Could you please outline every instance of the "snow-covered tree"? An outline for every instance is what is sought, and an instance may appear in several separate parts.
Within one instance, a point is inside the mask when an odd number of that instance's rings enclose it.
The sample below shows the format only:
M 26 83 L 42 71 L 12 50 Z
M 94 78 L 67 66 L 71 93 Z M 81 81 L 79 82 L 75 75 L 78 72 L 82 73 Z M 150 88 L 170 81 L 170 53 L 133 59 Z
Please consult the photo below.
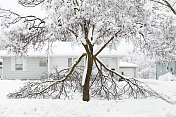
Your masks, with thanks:
M 147 1 L 144 6 L 144 9 L 150 11 L 150 15 L 148 17 L 148 21 L 147 19 L 146 24 L 148 28 L 143 28 L 143 30 L 141 30 L 141 35 L 139 35 L 140 38 L 136 40 L 133 40 L 135 45 L 141 49 L 147 56 L 154 57 L 159 61 L 166 61 L 175 60 L 176 51 L 174 50 L 176 49 L 175 46 L 176 41 L 175 40 L 175 32 L 176 28 L 175 23 L 176 17 L 175 19 L 174 11 L 175 11 L 173 7 L 174 5 L 174 1 L 170 0 L 171 1 L 163 0 L 149 0 L 151 1 Z
M 169 12 L 172 12 L 175 16 L 176 14 L 175 5 L 175 1 L 173 0 L 149 0 L 155 3 L 157 3 L 157 5 L 153 5 L 158 8 L 159 8 L 163 9 L 161 8 L 167 8 L 165 10 Z
M 86 56 L 86 66 L 84 70 L 84 74 L 82 75 L 83 95 L 83 101 L 89 101 L 89 96 L 90 82 L 92 75 L 93 65 L 95 64 L 99 72 L 103 75 L 103 73 L 100 68 L 103 68 L 108 71 L 115 74 L 119 78 L 118 81 L 125 81 L 131 90 L 131 94 L 136 96 L 136 94 L 141 93 L 144 95 L 146 90 L 138 86 L 138 81 L 134 79 L 129 79 L 122 75 L 107 68 L 97 57 L 102 50 L 107 46 L 115 48 L 119 41 L 126 39 L 133 39 L 133 43 L 140 44 L 150 50 L 150 44 L 153 43 L 152 40 L 146 43 L 146 39 L 153 39 L 153 34 L 157 34 L 159 35 L 155 29 L 150 27 L 155 27 L 151 22 L 151 17 L 149 17 L 152 13 L 148 10 L 143 9 L 143 5 L 145 5 L 145 1 L 141 0 L 136 1 L 136 0 L 59 0 L 19 0 L 19 3 L 24 6 L 27 7 L 35 6 L 42 3 L 44 8 L 48 14 L 46 20 L 38 18 L 34 16 L 27 16 L 23 17 L 13 12 L 8 10 L 0 9 L 1 15 L 5 20 L 2 21 L 7 27 L 20 21 L 24 21 L 26 27 L 28 27 L 28 33 L 22 33 L 21 37 L 19 32 L 16 33 L 20 40 L 17 41 L 22 42 L 25 48 L 31 43 L 36 45 L 36 43 L 55 39 L 59 40 L 70 41 L 75 42 L 82 45 L 85 49 L 85 53 L 82 54 L 68 72 L 63 79 L 56 81 L 47 87 L 37 94 L 41 94 L 51 87 L 58 83 L 62 83 L 61 88 L 63 92 L 63 83 L 67 80 L 81 60 L 82 58 Z M 111 93 L 106 89 L 105 84 L 102 84 L 101 88 L 104 88 L 105 93 Z M 96 51 L 94 48 L 95 45 L 99 45 L 99 47 Z M 114 84 L 113 87 L 117 87 Z M 127 90 L 123 89 L 125 92 Z M 13 34 L 13 32 L 9 32 Z M 162 29 L 158 30 L 161 31 Z
M 123 61 L 128 61 L 126 62 L 134 63 L 138 65 L 137 72 L 137 78 L 150 79 L 156 79 L 156 66 L 155 62 L 156 62 L 155 58 L 153 58 L 149 56 L 147 56 L 137 48 L 136 49 L 135 47 L 133 51 L 129 52 L 127 56 L 123 58 Z

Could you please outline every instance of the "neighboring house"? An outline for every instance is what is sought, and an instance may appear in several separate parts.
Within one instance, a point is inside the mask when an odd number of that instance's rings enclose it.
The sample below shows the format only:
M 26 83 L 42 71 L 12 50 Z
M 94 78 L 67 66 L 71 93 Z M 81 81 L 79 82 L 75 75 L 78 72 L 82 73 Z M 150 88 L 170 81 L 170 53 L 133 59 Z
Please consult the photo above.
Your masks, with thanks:
M 1 80 L 2 72 L 2 59 L 0 59 L 0 78 Z
M 136 78 L 136 74 L 137 70 L 136 70 L 138 66 L 138 65 L 132 63 L 124 62 L 120 61 L 119 68 L 119 72 L 123 75 L 130 77 L 132 77 Z
M 0 56 L 2 56 L 3 62 L 2 79 L 40 79 L 40 78 L 42 74 L 51 73 L 55 72 L 55 67 L 59 70 L 70 67 L 79 56 L 84 52 L 84 48 L 81 46 L 76 45 L 72 46 L 72 44 L 67 42 L 59 42 L 54 44 L 53 43 L 51 53 L 47 52 L 45 47 L 41 50 L 46 50 L 44 51 L 33 51 L 32 49 L 28 52 L 27 56 L 20 57 L 12 54 L 8 54 L 7 51 L 2 51 L 0 52 Z M 125 71 L 122 72 L 127 73 L 130 71 L 131 72 L 129 67 L 129 69 L 121 66 L 120 68 L 119 70 L 120 59 L 125 56 L 125 54 L 124 50 L 119 48 L 117 52 L 117 50 L 110 50 L 109 48 L 105 48 L 100 54 L 98 57 L 103 61 L 105 65 L 111 69 L 119 72 L 120 69 L 122 69 Z M 85 65 L 85 59 L 83 59 L 80 63 L 81 67 Z M 133 75 L 130 77 L 135 77 L 135 73 L 130 75 Z M 126 72 L 125 70 L 129 71 Z M 48 53 L 50 54 L 45 54 Z M 131 74 L 126 74 L 129 75 Z
M 174 61 L 166 63 L 156 62 L 156 79 L 160 78 L 158 77 L 165 74 L 169 72 L 173 73 L 171 74 L 176 74 L 176 61 Z

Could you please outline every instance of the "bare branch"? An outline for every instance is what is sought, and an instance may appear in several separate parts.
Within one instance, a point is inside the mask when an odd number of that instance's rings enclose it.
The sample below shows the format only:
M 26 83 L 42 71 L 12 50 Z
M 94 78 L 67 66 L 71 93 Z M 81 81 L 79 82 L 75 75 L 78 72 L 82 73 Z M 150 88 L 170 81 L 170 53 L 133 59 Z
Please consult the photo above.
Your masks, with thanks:
M 69 28 L 67 28 L 76 38 L 76 40 L 78 36 L 75 31 L 74 31 Z
M 10 19 L 13 20 L 8 22 L 8 27 L 10 24 L 14 24 L 18 22 L 23 19 L 24 19 L 24 23 L 26 23 L 30 24 L 30 25 L 29 29 L 36 28 L 44 28 L 45 22 L 44 20 L 35 16 L 30 15 L 28 16 L 20 16 L 20 15 L 16 13 L 11 11 L 12 10 L 1 9 L 0 7 L 0 17 L 5 18 L 3 19 L 10 20 Z M 17 17 L 15 19 L 11 19 L 11 17 L 15 17 L 13 16 Z
M 166 0 L 162 0 L 164 3 L 161 2 L 156 0 L 150 0 L 156 3 L 160 4 L 169 8 L 174 14 L 175 15 L 176 15 L 176 11 L 170 3 Z
M 70 72 L 67 74 L 65 79 L 67 79 L 72 73 L 76 67 L 82 59 L 84 57 L 88 54 L 84 53 L 83 53 L 75 63 L 71 68 Z
M 167 5 L 159 1 L 155 0 L 150 0 L 156 3 L 158 3 L 162 5 L 167 6 Z
M 22 98 L 31 97 L 35 97 L 35 99 L 38 95 L 40 96 L 44 96 L 48 95 L 47 93 L 49 92 L 50 95 L 55 92 L 59 93 L 54 97 L 56 98 L 60 98 L 63 94 L 67 97 L 68 97 L 66 89 L 67 87 L 68 89 L 67 85 L 71 86 L 70 88 L 73 88 L 74 85 L 76 86 L 75 88 L 77 88 L 77 84 L 78 85 L 82 86 L 80 85 L 82 84 L 78 82 L 78 77 L 79 79 L 81 78 L 77 76 L 80 74 L 78 74 L 74 77 L 74 75 L 76 72 L 74 70 L 79 63 L 86 54 L 84 53 L 83 53 L 71 68 L 70 70 L 66 69 L 62 70 L 59 72 L 57 73 L 61 73 L 61 72 L 66 70 L 68 72 L 66 76 L 64 75 L 63 79 L 61 76 L 58 76 L 62 78 L 57 80 L 55 79 L 53 79 L 41 82 L 42 83 L 30 83 L 28 84 L 22 89 L 18 92 L 10 94 L 9 93 L 9 97 Z M 50 77 L 55 78 L 56 76 L 55 77 L 56 73 L 53 77 L 53 74 L 52 73 L 49 77 L 48 75 L 44 76 L 46 78 Z M 73 86 L 72 83 L 72 82 L 76 80 L 77 81 Z M 72 81 L 72 78 L 76 79 Z M 71 78 L 71 79 L 68 80 L 68 78 Z M 27 92 L 24 93 L 24 91 L 25 91 Z M 22 92 L 25 94 L 20 93 Z M 72 77 L 69 77 L 71 76 L 72 74 Z M 30 87 L 29 89 L 27 88 Z
M 94 61 L 96 61 L 108 71 L 109 71 L 115 74 L 121 78 L 121 79 L 118 80 L 122 80 L 126 79 L 125 76 L 122 75 L 112 70 L 111 70 L 104 65 L 96 56 L 94 59 Z
M 168 96 L 163 96 L 157 92 L 155 91 L 145 84 L 154 94 L 155 96 L 161 99 L 162 99 L 162 100 L 174 105 L 175 103 L 176 105 L 176 101 L 172 101 L 168 99 Z M 167 98 L 166 99 L 166 97 L 167 97 Z
M 167 5 L 170 10 L 175 14 L 173 15 L 176 15 L 176 11 L 175 10 L 172 6 L 167 0 L 163 0 Z
M 95 25 L 93 25 L 92 32 L 91 41 L 93 41 L 93 37 L 94 33 Z
M 14 19 L 10 22 L 9 22 L 8 26 L 10 24 L 14 24 L 20 21 L 21 19 L 20 15 L 16 13 L 11 11 L 12 10 L 1 9 L 0 7 L 0 18 L 4 18 L 8 20 L 10 20 L 11 17 L 15 17 L 15 19 Z
M 71 69 L 68 74 L 67 74 L 65 78 L 62 79 L 57 81 L 50 85 L 39 93 L 40 94 L 44 92 L 51 87 L 56 84 L 61 82 L 64 83 L 64 82 L 72 73 L 76 67 L 82 59 L 85 55 L 86 57 L 86 53 L 83 53 L 81 57 L 80 55 L 80 57 L 76 62 L 71 68 Z
M 121 30 L 118 31 L 118 32 L 114 34 L 115 35 L 111 37 L 108 41 L 109 42 L 106 42 L 102 48 L 94 55 L 95 57 L 108 45 L 117 35 L 118 34 L 119 34 Z

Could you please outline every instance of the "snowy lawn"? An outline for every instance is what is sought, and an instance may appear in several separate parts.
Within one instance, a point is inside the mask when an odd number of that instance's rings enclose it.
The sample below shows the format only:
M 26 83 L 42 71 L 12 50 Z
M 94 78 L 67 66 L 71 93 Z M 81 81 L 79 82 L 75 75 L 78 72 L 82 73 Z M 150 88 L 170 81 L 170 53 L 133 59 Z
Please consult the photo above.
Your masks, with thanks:
M 89 102 L 85 102 L 81 101 L 81 97 L 79 97 L 73 100 L 61 100 L 55 99 L 57 100 L 47 99 L 6 99 L 6 94 L 15 90 L 22 85 L 22 84 L 27 81 L 7 81 L 1 80 L 0 83 L 0 117 L 176 117 L 176 105 L 172 105 L 163 101 L 160 99 L 151 98 L 143 99 L 139 99 L 117 100 L 99 100 L 93 99 Z M 176 99 L 176 82 L 174 81 L 167 81 L 147 80 L 141 80 L 146 83 L 155 90 L 164 95 L 169 95 L 172 100 Z

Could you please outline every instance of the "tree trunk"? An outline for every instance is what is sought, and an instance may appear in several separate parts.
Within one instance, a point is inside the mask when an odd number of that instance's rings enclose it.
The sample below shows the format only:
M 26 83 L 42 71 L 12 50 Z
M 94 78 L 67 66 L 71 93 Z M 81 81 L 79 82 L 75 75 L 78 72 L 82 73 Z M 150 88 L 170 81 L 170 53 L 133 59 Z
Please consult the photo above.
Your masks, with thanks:
M 87 63 L 88 61 L 87 66 L 87 72 L 84 86 L 83 87 L 83 101 L 89 101 L 90 100 L 89 93 L 90 85 L 89 87 L 91 74 L 92 73 L 93 63 L 93 59 L 91 55 L 88 55 L 88 59 Z

